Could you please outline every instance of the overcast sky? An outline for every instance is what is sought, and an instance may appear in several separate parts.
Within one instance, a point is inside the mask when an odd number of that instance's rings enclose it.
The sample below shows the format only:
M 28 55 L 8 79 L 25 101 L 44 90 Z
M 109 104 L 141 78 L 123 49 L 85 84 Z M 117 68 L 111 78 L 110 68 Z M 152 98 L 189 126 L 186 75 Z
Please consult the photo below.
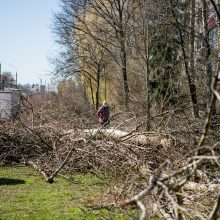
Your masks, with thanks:
M 40 82 L 40 78 L 44 83 L 46 78 L 49 81 L 48 73 L 52 70 L 47 58 L 49 56 L 56 53 L 56 45 L 54 39 L 54 35 L 51 31 L 51 27 L 53 18 L 53 13 L 58 11 L 59 0 L 0 0 L 0 62 L 2 65 L 2 71 L 9 71 L 15 75 L 17 69 L 18 77 L 18 82 L 23 84 L 28 83 L 32 84 Z

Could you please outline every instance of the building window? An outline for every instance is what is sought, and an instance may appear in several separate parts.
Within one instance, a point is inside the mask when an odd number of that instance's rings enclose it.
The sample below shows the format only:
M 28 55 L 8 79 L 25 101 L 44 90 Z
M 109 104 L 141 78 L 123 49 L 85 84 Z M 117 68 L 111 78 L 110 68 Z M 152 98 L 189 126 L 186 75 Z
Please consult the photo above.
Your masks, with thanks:
M 212 30 L 209 32 L 209 42 L 210 46 L 215 47 L 217 47 L 218 41 L 218 28 L 216 28 Z
M 198 11 L 198 25 L 202 25 L 203 21 L 203 13 L 202 8 L 199 8 Z
M 209 11 L 209 16 L 212 16 L 216 14 L 214 7 L 211 5 L 210 4 Z
M 198 39 L 196 43 L 196 49 L 198 50 L 204 48 L 205 46 L 204 40 L 200 39 Z

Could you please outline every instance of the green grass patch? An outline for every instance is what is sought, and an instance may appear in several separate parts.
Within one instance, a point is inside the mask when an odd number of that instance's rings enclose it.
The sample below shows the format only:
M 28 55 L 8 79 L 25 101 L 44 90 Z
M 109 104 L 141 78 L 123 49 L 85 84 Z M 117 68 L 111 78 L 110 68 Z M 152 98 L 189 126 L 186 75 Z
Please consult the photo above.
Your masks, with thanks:
M 29 167 L 4 167 L 0 169 L 0 220 L 11 219 L 46 220 L 63 219 L 75 220 L 86 219 L 92 220 L 101 219 L 113 219 L 117 220 L 132 219 L 134 218 L 116 209 L 109 211 L 105 209 L 97 210 L 89 209 L 85 207 L 98 204 L 102 194 L 105 192 L 108 186 L 106 182 L 91 175 L 87 174 L 77 174 L 71 177 L 72 182 L 58 177 L 55 180 L 54 184 L 47 184 L 37 171 Z

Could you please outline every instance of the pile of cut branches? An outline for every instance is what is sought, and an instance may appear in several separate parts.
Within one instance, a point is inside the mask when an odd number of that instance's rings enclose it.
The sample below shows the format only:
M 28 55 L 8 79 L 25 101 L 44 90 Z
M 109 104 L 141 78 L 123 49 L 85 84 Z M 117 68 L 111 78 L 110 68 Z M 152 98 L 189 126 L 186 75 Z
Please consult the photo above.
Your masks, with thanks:
M 30 105 L 29 111 L 25 112 L 18 120 L 10 122 L 0 122 L 0 163 L 17 162 L 31 165 L 41 173 L 47 182 L 52 183 L 57 174 L 70 174 L 76 172 L 91 172 L 100 177 L 106 175 L 120 179 L 110 191 L 111 195 L 103 195 L 103 201 L 111 197 L 110 206 L 119 208 L 136 206 L 141 210 L 139 218 L 143 219 L 148 215 L 147 210 L 151 213 L 162 215 L 167 219 L 181 219 L 198 217 L 202 219 L 217 219 L 219 215 L 220 198 L 218 193 L 220 189 L 219 184 L 220 154 L 219 149 L 218 134 L 212 130 L 207 137 L 207 123 L 203 129 L 199 128 L 199 122 L 195 133 L 187 127 L 183 132 L 183 126 L 178 130 L 170 131 L 170 130 L 143 132 L 140 128 L 144 125 L 143 120 L 129 131 L 120 131 L 120 126 L 126 124 L 126 120 L 122 122 L 112 122 L 116 124 L 114 129 L 90 129 L 92 123 L 88 123 L 86 117 L 72 113 L 69 125 L 66 119 L 66 114 L 63 114 L 64 119 L 55 117 L 62 108 L 52 109 L 52 113 L 48 115 L 48 107 L 35 109 Z M 163 114 L 158 114 L 157 118 Z

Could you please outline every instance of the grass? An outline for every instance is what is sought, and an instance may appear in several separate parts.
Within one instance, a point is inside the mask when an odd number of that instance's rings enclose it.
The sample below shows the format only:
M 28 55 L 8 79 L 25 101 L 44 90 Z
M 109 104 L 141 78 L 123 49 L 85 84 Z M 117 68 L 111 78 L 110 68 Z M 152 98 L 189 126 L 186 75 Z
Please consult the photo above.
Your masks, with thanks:
M 125 220 L 133 218 L 120 212 L 117 209 L 109 211 L 105 209 L 97 210 L 92 210 L 85 207 L 98 204 L 102 194 L 107 189 L 107 184 L 105 181 L 98 179 L 91 175 L 77 174 L 73 176 L 73 183 L 61 178 L 55 178 L 55 182 L 51 184 L 46 183 L 42 177 L 38 173 L 38 172 L 29 167 L 4 167 L 0 169 L 0 220 L 14 219 L 42 220 L 66 219 L 71 220 L 89 219 L 87 220 L 106 219 Z

